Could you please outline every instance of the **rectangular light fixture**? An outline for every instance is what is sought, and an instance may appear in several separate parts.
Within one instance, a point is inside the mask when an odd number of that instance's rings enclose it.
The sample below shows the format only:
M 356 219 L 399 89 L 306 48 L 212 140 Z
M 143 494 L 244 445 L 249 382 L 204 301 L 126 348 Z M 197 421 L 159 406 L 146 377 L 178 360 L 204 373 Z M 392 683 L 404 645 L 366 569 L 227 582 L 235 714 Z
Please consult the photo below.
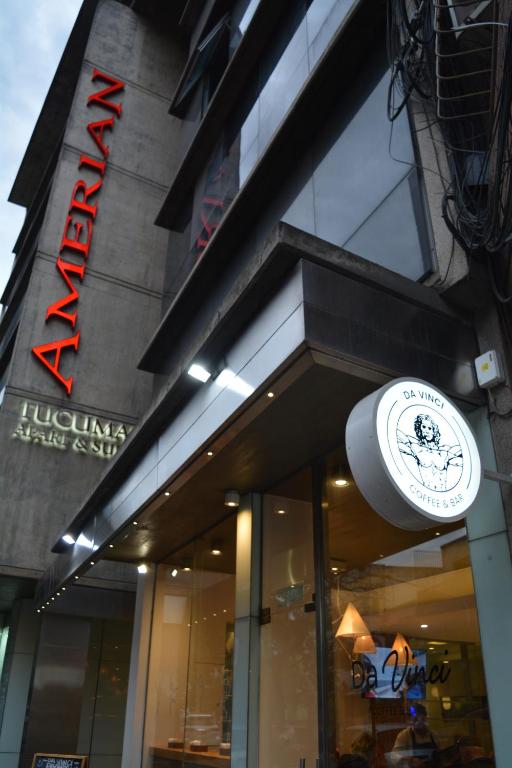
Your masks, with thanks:
M 211 377 L 211 373 L 207 371 L 204 367 L 198 364 L 192 364 L 188 370 L 188 374 L 192 377 L 204 383 Z

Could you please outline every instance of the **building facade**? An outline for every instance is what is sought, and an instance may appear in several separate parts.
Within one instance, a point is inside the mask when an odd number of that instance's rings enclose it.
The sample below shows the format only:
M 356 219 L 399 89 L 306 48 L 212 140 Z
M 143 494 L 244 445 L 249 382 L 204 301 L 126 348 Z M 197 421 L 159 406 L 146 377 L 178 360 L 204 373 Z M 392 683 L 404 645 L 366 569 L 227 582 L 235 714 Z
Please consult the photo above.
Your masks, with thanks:
M 91 768 L 326 767 L 354 765 L 382 768 L 480 763 L 507 768 L 512 762 L 508 725 L 509 653 L 512 630 L 510 530 L 512 453 L 510 426 L 509 203 L 510 83 L 507 3 L 404 4 L 313 0 L 290 4 L 253 0 L 186 2 L 84 0 L 11 193 L 11 200 L 27 208 L 0 325 L 2 488 L 4 531 L 0 544 L 1 643 L 0 758 L 2 766 L 31 765 L 34 754 L 87 755 Z M 397 450 L 417 497 L 449 510 L 409 526 L 384 511 L 387 491 L 371 500 L 351 461 L 346 424 L 354 407 L 392 381 L 405 379 L 413 419 L 396 426 Z M 458 437 L 426 403 L 429 386 L 454 403 L 473 430 L 486 477 L 466 515 L 454 513 L 466 455 Z M 500 369 L 488 387 L 495 359 Z

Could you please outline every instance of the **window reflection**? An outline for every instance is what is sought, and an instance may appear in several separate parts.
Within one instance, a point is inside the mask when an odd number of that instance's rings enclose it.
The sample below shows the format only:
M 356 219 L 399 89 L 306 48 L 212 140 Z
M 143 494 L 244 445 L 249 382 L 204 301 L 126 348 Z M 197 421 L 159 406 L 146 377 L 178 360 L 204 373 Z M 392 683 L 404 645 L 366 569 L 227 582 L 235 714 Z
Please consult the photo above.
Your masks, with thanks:
M 235 520 L 233 516 L 170 557 L 166 563 L 158 566 L 153 618 L 145 729 L 145 765 L 161 768 L 173 768 L 177 766 L 202 764 L 205 758 L 212 767 L 229 766 L 231 754 L 231 724 L 234 635 L 235 570 Z
M 472 574 L 466 530 L 457 523 L 420 532 L 409 532 L 395 528 L 379 517 L 366 503 L 353 482 L 343 487 L 335 486 L 333 469 L 327 471 L 323 498 L 328 510 L 331 599 L 336 709 L 336 740 L 340 766 L 354 764 L 348 760 L 359 754 L 362 765 L 372 768 L 434 768 L 466 765 L 466 754 L 486 758 L 491 767 L 493 751 Z

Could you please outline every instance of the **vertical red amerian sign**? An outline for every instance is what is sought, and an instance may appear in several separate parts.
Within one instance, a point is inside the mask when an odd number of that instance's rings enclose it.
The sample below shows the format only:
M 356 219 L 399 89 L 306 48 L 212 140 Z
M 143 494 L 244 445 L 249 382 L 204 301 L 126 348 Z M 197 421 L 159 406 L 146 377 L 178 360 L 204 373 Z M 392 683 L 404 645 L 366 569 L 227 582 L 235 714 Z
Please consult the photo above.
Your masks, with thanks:
M 56 263 L 56 267 L 69 293 L 48 306 L 46 313 L 46 321 L 56 319 L 69 324 L 74 330 L 77 322 L 77 310 L 69 307 L 79 300 L 79 293 L 76 282 L 83 280 L 90 251 L 95 219 L 97 214 L 99 193 L 103 185 L 109 151 L 109 147 L 105 142 L 105 132 L 113 130 L 116 117 L 120 118 L 122 111 L 122 103 L 109 100 L 111 96 L 124 89 L 124 83 L 94 68 L 91 78 L 93 82 L 97 80 L 107 84 L 105 88 L 88 96 L 87 106 L 95 105 L 112 114 L 106 119 L 91 122 L 86 126 L 88 134 L 99 150 L 103 159 L 99 160 L 86 154 L 80 155 L 78 169 L 87 169 L 98 177 L 95 182 L 88 183 L 80 177 L 75 183 L 68 208 Z M 77 331 L 73 336 L 34 346 L 31 350 L 38 360 L 65 389 L 68 395 L 72 394 L 73 376 L 64 377 L 60 369 L 61 357 L 64 351 L 78 351 L 81 331 Z M 67 260 L 74 257 L 74 261 Z

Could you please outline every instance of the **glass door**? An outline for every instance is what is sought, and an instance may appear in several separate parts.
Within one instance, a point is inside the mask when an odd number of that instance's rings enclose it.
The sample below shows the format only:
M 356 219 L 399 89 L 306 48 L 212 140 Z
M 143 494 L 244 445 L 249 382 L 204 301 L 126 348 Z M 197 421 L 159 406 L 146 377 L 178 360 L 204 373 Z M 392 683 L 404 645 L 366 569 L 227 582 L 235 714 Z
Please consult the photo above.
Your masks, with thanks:
M 263 497 L 262 578 L 262 599 L 260 652 L 259 768 L 316 768 L 318 755 L 317 678 L 314 588 L 313 515 L 311 495 L 311 474 L 308 468 Z

